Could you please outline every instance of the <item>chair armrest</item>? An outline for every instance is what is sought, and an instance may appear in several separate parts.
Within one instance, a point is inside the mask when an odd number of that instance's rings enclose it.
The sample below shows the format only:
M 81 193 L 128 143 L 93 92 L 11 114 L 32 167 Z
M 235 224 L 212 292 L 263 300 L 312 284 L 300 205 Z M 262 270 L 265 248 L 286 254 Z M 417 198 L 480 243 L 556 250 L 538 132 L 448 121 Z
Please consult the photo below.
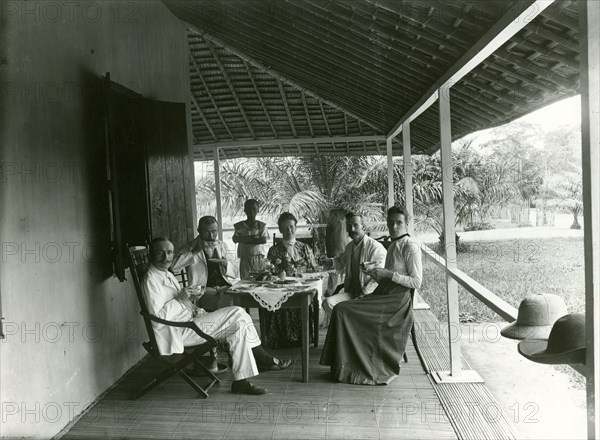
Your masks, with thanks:
M 183 322 L 179 321 L 171 321 L 160 318 L 155 316 L 148 313 L 140 312 L 140 313 L 152 321 L 169 326 L 183 328 L 189 328 L 195 331 L 199 336 L 212 344 L 216 345 L 216 341 L 213 337 L 208 335 L 201 330 L 194 321 L 187 321 Z

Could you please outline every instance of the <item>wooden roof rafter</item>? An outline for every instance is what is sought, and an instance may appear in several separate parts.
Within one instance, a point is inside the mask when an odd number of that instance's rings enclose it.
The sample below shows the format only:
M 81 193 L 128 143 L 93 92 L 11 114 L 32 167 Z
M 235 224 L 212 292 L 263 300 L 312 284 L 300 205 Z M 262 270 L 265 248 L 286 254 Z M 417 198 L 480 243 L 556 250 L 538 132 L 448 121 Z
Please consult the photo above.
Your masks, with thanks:
M 272 121 L 261 94 L 256 84 L 254 77 L 250 68 L 246 60 L 242 60 L 248 75 L 253 87 L 264 113 L 266 118 L 275 138 L 279 137 Z
M 232 139 L 234 137 L 220 110 L 213 97 L 203 76 L 194 58 L 190 54 L 190 59 L 193 66 L 197 75 L 201 81 L 206 92 L 224 127 L 229 134 Z
M 220 111 L 215 111 L 200 84 L 201 79 L 191 70 L 192 89 L 208 123 L 218 139 L 246 140 L 247 120 L 253 126 L 257 140 L 278 138 L 355 134 L 388 133 L 397 116 L 420 106 L 419 99 L 435 86 L 441 76 L 455 65 L 501 20 L 499 12 L 515 11 L 515 1 L 489 0 L 494 9 L 470 0 L 437 3 L 390 0 L 332 0 L 326 3 L 315 0 L 301 0 L 248 2 L 242 10 L 237 3 L 224 0 L 162 0 L 174 13 L 191 25 L 190 48 Z M 456 81 L 453 87 L 453 136 L 506 122 L 524 114 L 527 108 L 536 108 L 578 92 L 578 34 L 570 28 L 577 16 L 577 3 L 557 0 L 532 20 L 531 14 L 521 30 L 511 36 L 467 75 Z M 365 142 L 346 144 L 338 143 L 294 146 L 293 154 L 330 154 L 334 148 L 353 154 L 379 152 L 380 142 Z M 435 119 L 426 114 L 423 123 L 415 123 L 413 150 L 430 153 L 436 149 Z M 216 141 L 193 106 L 194 134 L 199 146 Z M 239 105 L 226 90 L 229 86 L 223 78 L 218 82 L 220 68 L 213 54 L 219 58 L 237 92 Z M 259 154 L 257 146 L 228 151 L 229 156 Z M 273 72 L 279 75 L 287 101 L 287 110 Z M 221 115 L 229 125 L 231 135 L 222 128 Z M 283 152 L 290 152 L 290 144 L 283 144 Z M 530 5 L 535 0 L 522 0 L 521 5 Z M 219 40 L 218 44 L 202 36 L 207 35 Z M 330 60 L 338 52 L 344 56 Z
M 197 112 L 199 113 L 204 124 L 205 125 L 215 141 L 219 140 L 218 139 L 218 138 L 212 129 L 203 112 L 201 108 L 193 94 L 191 92 L 191 99 Z
M 256 139 L 256 135 L 252 126 L 241 103 L 237 93 L 227 72 L 223 64 L 218 55 L 212 46 L 209 44 L 207 45 L 221 72 L 224 79 L 227 84 L 236 103 L 244 120 L 253 139 Z
M 303 91 L 308 95 L 338 110 L 346 113 L 356 119 L 360 119 L 362 122 L 376 130 L 379 131 L 378 127 L 372 123 L 355 114 L 347 109 L 343 108 L 298 84 L 275 70 L 265 66 L 258 61 L 225 43 L 216 37 L 202 31 L 198 30 L 194 25 L 188 24 L 190 30 L 195 33 L 201 36 L 206 40 L 229 51 L 256 68 L 285 83 L 299 90 Z

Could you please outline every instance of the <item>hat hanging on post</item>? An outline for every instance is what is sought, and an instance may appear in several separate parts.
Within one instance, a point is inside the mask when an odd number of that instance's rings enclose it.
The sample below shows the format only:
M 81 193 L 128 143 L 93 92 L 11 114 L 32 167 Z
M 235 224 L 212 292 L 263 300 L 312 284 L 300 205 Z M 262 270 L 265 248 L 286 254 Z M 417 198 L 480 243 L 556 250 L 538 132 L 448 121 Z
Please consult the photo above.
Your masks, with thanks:
M 523 299 L 519 307 L 517 320 L 501 330 L 501 335 L 508 338 L 520 340 L 525 339 L 538 339 L 547 340 L 553 325 L 559 318 L 567 314 L 568 311 L 564 301 L 560 296 L 552 294 L 534 294 Z
M 553 326 L 547 341 L 538 339 L 527 339 L 518 343 L 518 349 L 519 353 L 528 359 L 538 363 L 551 364 L 585 363 L 586 344 L 585 337 L 585 315 L 581 313 L 572 313 L 558 319 Z

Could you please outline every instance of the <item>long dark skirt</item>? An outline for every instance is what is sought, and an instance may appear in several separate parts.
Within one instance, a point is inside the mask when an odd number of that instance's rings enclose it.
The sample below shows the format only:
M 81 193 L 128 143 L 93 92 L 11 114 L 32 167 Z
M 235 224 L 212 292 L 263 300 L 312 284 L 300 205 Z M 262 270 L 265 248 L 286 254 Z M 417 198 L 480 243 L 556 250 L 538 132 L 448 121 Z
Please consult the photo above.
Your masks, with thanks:
M 321 365 L 329 365 L 334 379 L 340 382 L 365 385 L 388 384 L 397 377 L 413 322 L 411 291 L 407 288 L 390 282 L 381 283 L 371 295 L 359 299 L 342 302 L 334 307 L 320 362 Z
M 265 335 L 261 334 L 261 344 L 267 347 L 275 349 L 293 347 L 301 347 L 301 311 L 298 309 L 281 309 L 274 312 L 271 312 L 261 308 L 259 311 L 259 317 L 261 326 L 265 331 Z M 311 305 L 309 312 L 309 329 L 313 329 L 313 314 Z M 312 342 L 312 331 L 309 331 L 310 340 L 309 343 Z

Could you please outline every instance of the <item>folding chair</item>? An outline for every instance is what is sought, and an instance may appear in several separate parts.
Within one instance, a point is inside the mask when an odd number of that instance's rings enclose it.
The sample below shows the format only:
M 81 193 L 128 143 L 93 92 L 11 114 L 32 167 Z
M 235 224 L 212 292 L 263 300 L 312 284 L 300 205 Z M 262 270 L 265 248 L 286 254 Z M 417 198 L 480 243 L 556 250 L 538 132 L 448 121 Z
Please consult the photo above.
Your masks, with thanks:
M 137 399 L 161 383 L 176 375 L 183 377 L 186 382 L 199 393 L 202 398 L 206 398 L 211 387 L 221 381 L 203 365 L 199 359 L 217 345 L 215 339 L 201 331 L 199 327 L 192 321 L 184 322 L 177 322 L 165 320 L 150 314 L 141 287 L 141 282 L 148 268 L 148 249 L 143 246 L 133 246 L 127 248 L 130 269 L 145 325 L 150 340 L 141 344 L 151 356 L 167 366 L 163 371 L 159 371 L 146 386 L 132 394 L 131 399 Z M 205 342 L 192 346 L 185 347 L 183 354 L 161 355 L 155 337 L 152 322 L 160 323 L 169 326 L 193 329 Z M 184 370 L 191 364 L 195 364 L 210 380 L 209 384 L 203 388 Z

